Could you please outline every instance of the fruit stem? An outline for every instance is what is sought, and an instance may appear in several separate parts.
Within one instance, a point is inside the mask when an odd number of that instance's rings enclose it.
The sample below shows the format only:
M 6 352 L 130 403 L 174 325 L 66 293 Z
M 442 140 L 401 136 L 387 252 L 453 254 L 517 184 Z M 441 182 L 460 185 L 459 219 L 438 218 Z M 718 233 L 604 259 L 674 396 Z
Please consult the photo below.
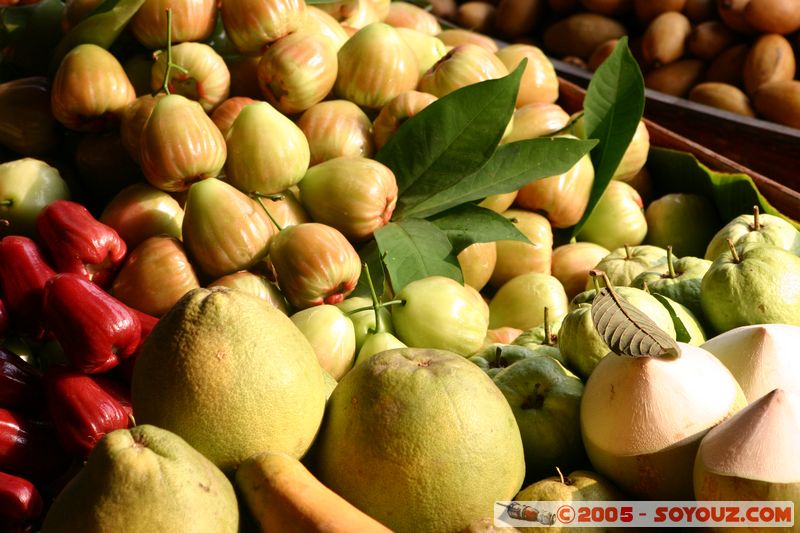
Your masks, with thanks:
M 759 209 L 758 205 L 754 205 L 753 208 L 753 214 L 754 218 L 753 223 L 750 227 L 752 231 L 757 231 L 761 228 L 760 223 L 759 214 Z
M 734 262 L 738 264 L 738 263 L 742 262 L 737 252 L 732 239 L 728 238 L 727 241 L 728 245 L 733 257 Z
M 589 273 L 592 278 L 596 288 L 596 292 L 599 293 L 600 289 L 600 286 L 598 278 L 602 277 L 604 283 L 607 288 L 611 289 L 612 287 L 610 280 L 605 272 L 601 270 L 592 269 Z
M 671 244 L 669 245 L 667 247 L 667 260 L 669 275 L 670 278 L 673 279 L 677 277 L 676 271 L 675 271 L 673 262 L 674 258 Z
M 596 270 L 590 270 L 589 275 L 591 276 L 593 284 L 594 284 L 594 289 L 596 293 L 600 293 L 599 292 L 601 288 L 600 283 L 598 277 L 600 275 L 600 271 Z
M 367 262 L 363 262 L 362 265 L 365 272 L 373 305 L 372 306 L 375 318 L 375 329 L 374 333 L 381 333 L 385 331 L 385 327 L 379 309 L 379 301 L 374 286 Z
M 171 70 L 175 69 L 185 74 L 188 74 L 188 70 L 179 65 L 172 62 L 172 47 L 171 38 L 172 16 L 172 8 L 166 8 L 167 18 L 167 55 L 164 79 L 161 87 L 151 95 L 156 96 L 159 92 L 163 91 L 165 94 L 170 95 L 169 82 L 171 78 Z
M 270 220 L 275 225 L 279 232 L 284 230 L 281 226 L 263 203 L 261 199 L 264 198 L 273 199 L 275 195 L 265 195 L 261 193 L 257 192 L 252 192 L 251 195 L 259 204 L 265 212 Z
M 360 312 L 372 310 L 375 308 L 371 305 L 366 306 L 353 309 L 345 313 L 345 316 L 351 316 L 356 314 Z M 403 304 L 406 302 L 403 300 L 389 300 L 391 301 L 383 302 L 379 303 L 378 307 L 381 308 L 387 307 L 392 305 Z
M 545 336 L 544 344 L 548 346 L 553 346 L 551 339 L 551 334 L 549 318 L 549 309 L 546 305 L 544 308 L 544 338 Z
M 624 245 L 624 246 L 627 260 L 631 260 L 632 258 L 630 250 L 630 246 L 627 244 Z

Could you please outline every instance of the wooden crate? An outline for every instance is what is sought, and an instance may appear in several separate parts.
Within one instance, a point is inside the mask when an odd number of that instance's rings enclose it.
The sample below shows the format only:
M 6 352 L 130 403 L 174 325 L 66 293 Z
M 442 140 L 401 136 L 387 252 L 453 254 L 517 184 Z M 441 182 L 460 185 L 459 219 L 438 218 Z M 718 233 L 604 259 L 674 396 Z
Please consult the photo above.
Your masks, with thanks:
M 691 153 L 702 163 L 712 169 L 720 172 L 739 173 L 749 175 L 762 195 L 777 209 L 782 213 L 796 221 L 800 220 L 800 187 L 796 190 L 784 184 L 763 175 L 714 151 L 710 148 L 688 139 L 650 119 L 645 118 L 652 145 Z M 583 88 L 574 83 L 563 78 L 559 78 L 560 88 L 560 96 L 559 103 L 567 112 L 572 113 L 582 109 L 585 92 Z M 796 153 L 794 164 L 787 167 L 798 175 L 796 179 L 800 180 L 800 170 L 796 169 L 800 161 L 800 153 Z
M 726 159 L 725 165 L 732 164 L 749 170 L 745 173 L 767 177 L 775 183 L 800 192 L 800 130 L 771 122 L 739 115 L 687 100 L 648 89 L 646 93 L 645 117 L 669 130 L 673 135 L 713 153 L 712 157 Z M 591 78 L 591 73 L 585 69 L 551 58 L 559 77 L 586 88 Z

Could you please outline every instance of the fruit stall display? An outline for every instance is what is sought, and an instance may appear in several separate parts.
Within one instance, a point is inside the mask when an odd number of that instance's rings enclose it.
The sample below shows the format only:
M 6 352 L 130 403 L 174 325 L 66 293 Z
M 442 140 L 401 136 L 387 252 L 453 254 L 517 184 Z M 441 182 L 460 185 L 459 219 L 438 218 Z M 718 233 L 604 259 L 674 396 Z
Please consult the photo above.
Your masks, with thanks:
M 598 68 L 585 94 L 559 79 L 544 52 L 529 43 L 488 49 L 489 38 L 472 32 L 473 43 L 450 43 L 435 16 L 415 5 L 382 1 L 206 0 L 45 1 L 3 8 L 0 146 L 0 526 L 6 531 L 491 531 L 496 500 L 788 500 L 800 507 L 800 471 L 793 455 L 800 430 L 800 203 L 746 174 L 726 173 L 699 151 L 687 152 L 656 124 L 643 120 L 645 77 L 623 36 Z

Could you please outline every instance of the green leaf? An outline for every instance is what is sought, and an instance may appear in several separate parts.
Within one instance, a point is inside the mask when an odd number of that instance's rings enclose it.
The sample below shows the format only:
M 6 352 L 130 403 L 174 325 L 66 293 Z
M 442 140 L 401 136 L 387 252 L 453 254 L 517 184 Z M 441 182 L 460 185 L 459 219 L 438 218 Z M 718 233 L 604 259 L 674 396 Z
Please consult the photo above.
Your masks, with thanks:
M 384 268 L 379 249 L 375 240 L 371 238 L 358 252 L 362 263 L 366 262 L 370 272 L 376 292 L 379 297 L 383 294 L 385 281 Z M 351 296 L 358 296 L 371 297 L 370 291 L 366 275 L 366 269 L 362 269 L 361 274 L 358 282 Z
M 691 193 L 703 195 L 713 201 L 722 220 L 728 221 L 742 214 L 752 214 L 753 205 L 758 205 L 761 212 L 782 217 L 800 229 L 800 224 L 779 212 L 761 195 L 751 177 L 745 174 L 723 173 L 713 171 L 701 163 L 690 153 L 652 146 L 648 156 L 648 168 L 656 190 L 661 195 L 669 193 Z
M 634 134 L 642 116 L 645 100 L 645 89 L 641 71 L 627 45 L 627 38 L 623 37 L 605 62 L 595 72 L 587 89 L 583 109 L 585 138 L 598 139 L 599 143 L 592 151 L 591 156 L 595 172 L 595 176 L 587 207 L 581 219 L 571 230 L 571 236 L 577 235 L 611 180 Z
M 451 187 L 483 166 L 494 152 L 514 111 L 519 83 L 526 61 L 522 61 L 512 74 L 502 78 L 469 85 L 440 98 L 406 121 L 375 156 L 376 160 L 386 165 L 394 172 L 399 192 L 395 216 L 400 217 L 408 209 L 437 193 Z
M 397 222 L 391 222 L 374 233 L 379 251 L 384 257 L 384 263 L 390 279 L 392 289 L 395 294 L 412 281 L 435 275 L 448 277 L 463 283 L 463 276 L 451 245 L 446 234 L 432 223 L 421 219 L 409 219 Z
M 453 252 L 457 254 L 472 243 L 491 242 L 501 240 L 516 240 L 529 243 L 528 238 L 507 218 L 491 210 L 472 204 L 464 204 L 434 216 L 428 220 L 445 233 L 453 248 Z
M 62 39 L 54 51 L 51 62 L 51 71 L 55 72 L 66 54 L 76 46 L 89 43 L 94 44 L 106 49 L 110 47 L 125 28 L 130 20 L 143 4 L 145 0 L 107 0 L 96 8 L 94 13 L 71 29 Z M 166 27 L 164 31 L 166 35 Z
M 661 294 L 653 293 L 649 293 L 653 296 L 666 308 L 671 318 L 676 331 L 676 341 L 687 343 L 691 341 L 691 336 L 682 321 L 677 315 L 669 300 Z
M 564 173 L 574 165 L 598 143 L 594 140 L 581 140 L 565 138 L 535 138 L 501 145 L 485 165 L 456 184 L 409 207 L 397 218 L 412 217 L 427 217 L 464 203 L 482 199 L 493 194 L 500 194 L 514 191 L 526 184 L 535 180 Z
M 597 293 L 592 303 L 591 313 L 594 326 L 611 350 L 618 355 L 625 355 L 635 357 L 663 357 L 670 356 L 677 357 L 680 353 L 680 348 L 675 340 L 662 330 L 646 315 L 619 295 L 612 287 L 605 287 Z

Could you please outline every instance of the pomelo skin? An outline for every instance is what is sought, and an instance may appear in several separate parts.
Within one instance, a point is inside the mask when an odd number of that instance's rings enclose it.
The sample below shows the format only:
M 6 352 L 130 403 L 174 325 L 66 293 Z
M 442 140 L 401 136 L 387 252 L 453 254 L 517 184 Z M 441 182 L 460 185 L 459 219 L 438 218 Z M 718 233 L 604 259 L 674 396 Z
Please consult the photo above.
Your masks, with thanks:
M 151 532 L 236 533 L 239 529 L 239 511 L 233 486 L 221 471 L 174 433 L 149 425 L 140 425 L 130 429 L 116 430 L 105 435 L 94 448 L 85 465 L 56 498 L 44 521 L 42 532 L 51 533 Z
M 135 367 L 132 385 L 132 401 L 137 422 L 156 425 L 178 434 L 225 472 L 230 472 L 251 455 L 265 451 L 283 452 L 299 458 L 307 451 L 320 425 L 325 405 L 325 389 L 322 370 L 311 345 L 288 317 L 263 300 L 242 291 L 225 287 L 191 290 L 159 321 L 143 345 Z
M 360 509 L 396 532 L 458 532 L 472 521 L 491 514 L 494 500 L 511 500 L 521 486 L 525 472 L 523 449 L 520 432 L 509 404 L 490 378 L 476 365 L 456 353 L 431 349 L 401 348 L 382 352 L 355 366 L 339 383 L 329 400 L 326 416 L 313 450 L 312 461 L 315 474 L 326 485 Z

